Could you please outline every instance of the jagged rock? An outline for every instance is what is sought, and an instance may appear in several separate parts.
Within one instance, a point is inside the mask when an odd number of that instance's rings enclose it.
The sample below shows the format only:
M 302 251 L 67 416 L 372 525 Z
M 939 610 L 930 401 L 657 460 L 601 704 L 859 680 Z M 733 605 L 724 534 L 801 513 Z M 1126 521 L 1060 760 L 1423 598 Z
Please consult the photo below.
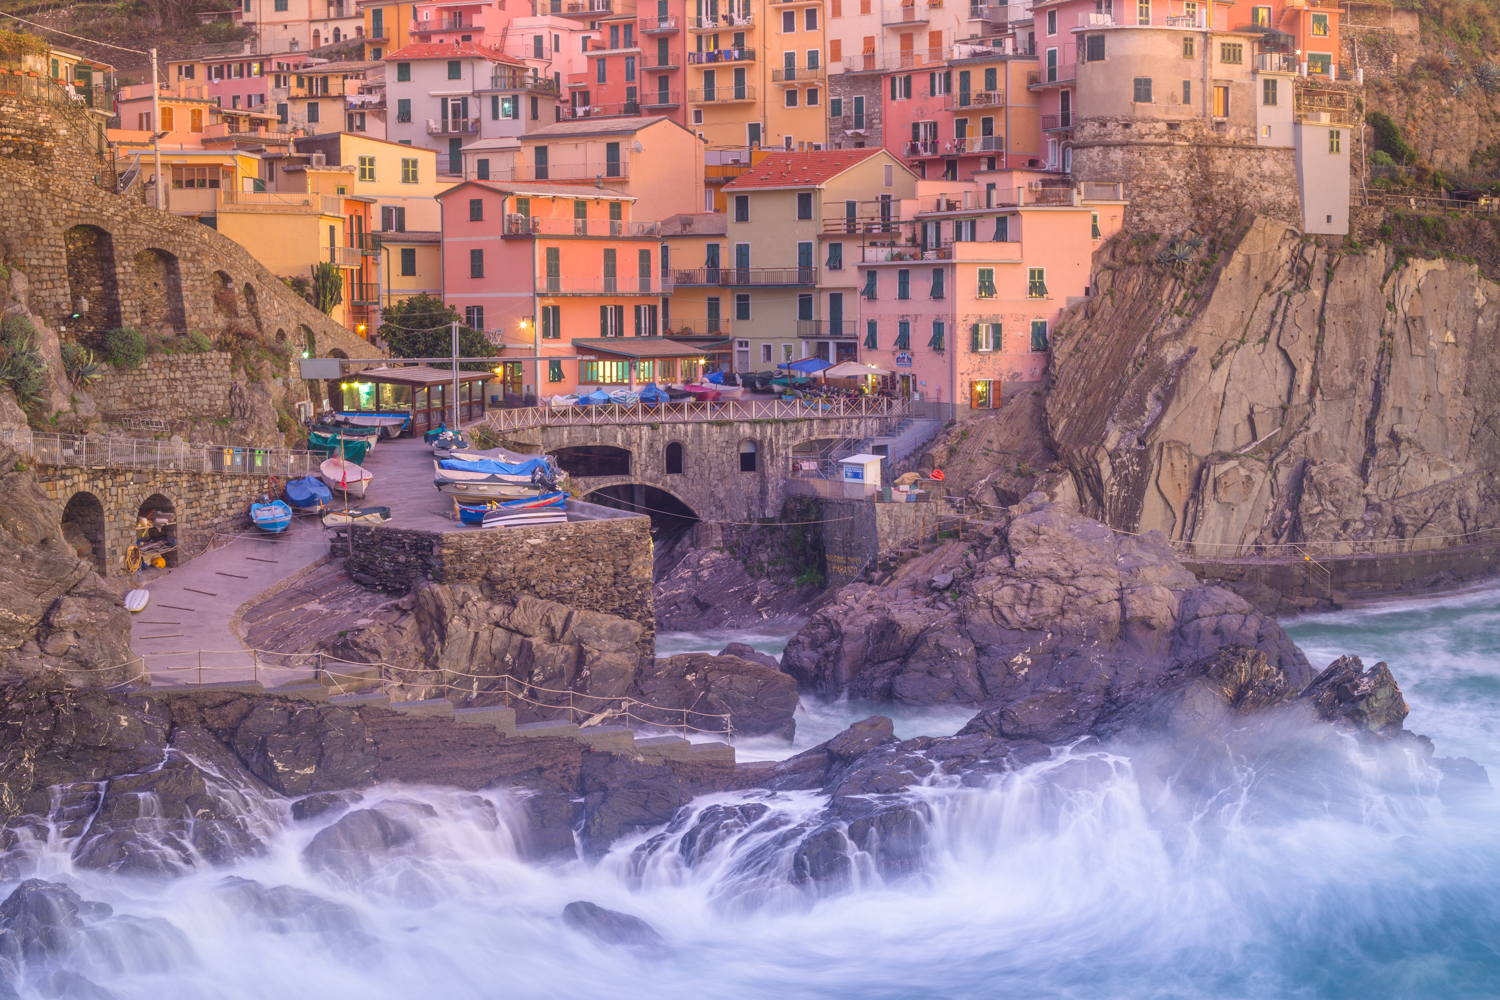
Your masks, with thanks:
M 565 793 L 554 791 L 540 791 L 523 799 L 519 806 L 516 832 L 518 852 L 523 859 L 531 861 L 568 860 L 578 857 L 573 829 L 582 816 L 581 804 Z
M 794 713 L 798 703 L 796 680 L 780 671 L 740 657 L 694 653 L 657 659 L 636 676 L 634 691 L 643 702 L 666 709 L 686 709 L 688 725 L 716 731 L 722 721 L 711 716 L 729 713 L 735 733 L 746 735 L 774 734 L 790 741 L 795 733 Z M 675 714 L 670 714 L 660 720 L 668 725 L 677 721 Z
M 727 552 L 714 549 L 693 549 L 680 559 L 671 571 L 653 585 L 653 602 L 658 628 L 693 631 L 751 626 L 771 619 L 795 616 L 818 591 L 817 584 L 796 585 L 783 575 L 752 576 L 741 561 Z
M 562 918 L 566 925 L 602 944 L 626 946 L 653 952 L 665 952 L 667 945 L 658 932 L 645 921 L 632 915 L 606 909 L 586 901 L 575 901 L 564 907 Z
M 231 744 L 248 770 L 278 792 L 289 795 L 360 787 L 371 782 L 378 760 L 373 743 L 359 715 L 341 707 L 292 702 L 264 702 L 255 706 L 236 730 Z
M 416 828 L 387 803 L 378 808 L 354 810 L 315 835 L 302 853 L 305 864 L 314 872 L 327 872 L 350 882 L 358 882 L 373 874 L 382 856 L 393 849 L 409 843 L 416 838 Z
M 1366 670 L 1358 656 L 1342 656 L 1329 665 L 1302 693 L 1302 698 L 1310 702 L 1321 719 L 1376 733 L 1392 733 L 1400 731 L 1409 709 L 1386 663 L 1380 662 Z
M 226 877 L 219 884 L 215 894 L 233 907 L 253 930 L 281 934 L 296 932 L 318 934 L 331 942 L 340 942 L 363 946 L 374 942 L 364 932 L 360 920 L 353 909 L 302 889 L 286 885 L 267 887 L 257 881 L 236 877 Z
M 315 818 L 360 802 L 364 797 L 357 792 L 324 792 L 309 795 L 293 803 L 291 809 L 293 819 L 303 821 Z
M 735 656 L 767 667 L 774 670 L 780 670 L 779 660 L 775 657 L 757 650 L 748 644 L 737 642 L 731 642 L 716 655 L 721 656 Z
M 67 885 L 32 878 L 22 882 L 0 905 L 0 955 L 14 963 L 44 962 L 71 952 L 81 938 L 81 933 L 87 922 L 98 921 L 110 916 L 114 910 L 107 904 L 85 900 Z

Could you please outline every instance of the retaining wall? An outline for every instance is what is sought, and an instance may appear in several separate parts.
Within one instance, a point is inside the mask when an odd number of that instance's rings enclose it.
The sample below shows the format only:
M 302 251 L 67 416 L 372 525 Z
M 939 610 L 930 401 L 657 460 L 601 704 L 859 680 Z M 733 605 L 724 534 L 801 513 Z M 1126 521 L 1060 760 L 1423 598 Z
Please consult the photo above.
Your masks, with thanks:
M 104 375 L 88 389 L 102 415 L 146 412 L 170 422 L 185 419 L 214 419 L 230 414 L 230 389 L 233 379 L 232 355 L 218 351 L 198 354 L 149 355 L 137 369 L 108 368 Z
M 895 554 L 901 549 L 922 540 L 936 538 L 942 506 L 937 503 L 882 503 L 860 500 L 824 499 L 820 501 L 823 520 L 823 542 L 829 587 L 838 586 L 849 582 L 881 558 Z
M 1328 569 L 1329 583 L 1325 586 L 1320 574 L 1301 561 L 1184 560 L 1184 565 L 1199 578 L 1232 582 L 1247 581 L 1261 584 L 1292 600 L 1326 602 L 1341 596 L 1419 590 L 1492 575 L 1500 561 L 1500 541 L 1414 553 L 1348 556 L 1319 560 L 1319 565 Z

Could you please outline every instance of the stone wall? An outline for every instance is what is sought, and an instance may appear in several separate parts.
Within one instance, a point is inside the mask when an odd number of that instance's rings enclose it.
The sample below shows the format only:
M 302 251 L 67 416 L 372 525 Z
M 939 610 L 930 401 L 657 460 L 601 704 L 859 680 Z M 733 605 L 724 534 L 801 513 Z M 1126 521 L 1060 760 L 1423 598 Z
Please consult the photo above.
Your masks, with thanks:
M 105 416 L 145 411 L 169 421 L 218 418 L 230 413 L 230 387 L 233 377 L 232 356 L 224 351 L 198 354 L 151 355 L 136 369 L 109 369 L 89 390 L 100 413 Z
M 582 609 L 606 612 L 638 622 L 654 636 L 654 610 L 652 598 L 652 547 L 649 518 L 570 500 L 570 514 L 589 518 L 564 524 L 438 532 L 378 526 L 355 526 L 348 570 L 389 592 L 406 592 L 419 580 L 450 584 L 479 584 L 493 601 L 529 595 Z M 333 544 L 334 556 L 344 555 L 347 540 Z
M 830 119 L 828 124 L 830 148 L 855 148 L 861 145 L 868 148 L 879 148 L 882 143 L 882 110 L 883 106 L 881 88 L 884 78 L 877 74 L 852 74 L 847 72 L 828 75 L 828 98 L 843 98 L 843 116 Z M 855 95 L 864 96 L 865 128 L 862 132 L 851 132 L 847 126 L 853 123 L 853 99 Z
M 823 524 L 823 542 L 829 587 L 838 586 L 851 581 L 882 558 L 893 555 L 906 546 L 936 537 L 942 506 L 936 503 L 882 503 L 860 500 L 825 499 L 820 501 Z
M 148 499 L 165 500 L 175 514 L 178 552 L 167 556 L 169 566 L 207 547 L 216 532 L 234 533 L 249 528 L 249 506 L 266 491 L 266 476 L 138 469 L 92 469 L 45 465 L 36 467 L 35 476 L 49 498 L 63 508 L 66 523 L 69 502 L 78 494 L 90 494 L 102 504 L 104 518 L 102 551 L 95 552 L 96 569 L 104 576 L 124 576 L 127 549 L 140 537 L 135 529 L 139 512 Z
M 1300 229 L 1303 220 L 1292 147 L 1259 146 L 1240 137 L 1214 132 L 1201 120 L 1173 122 L 1123 118 L 1085 118 L 1078 121 L 1072 146 L 1073 176 L 1079 182 L 1122 182 L 1128 203 L 1124 226 L 1134 231 L 1175 232 L 1195 223 L 1202 225 L 1221 222 L 1245 208 Z

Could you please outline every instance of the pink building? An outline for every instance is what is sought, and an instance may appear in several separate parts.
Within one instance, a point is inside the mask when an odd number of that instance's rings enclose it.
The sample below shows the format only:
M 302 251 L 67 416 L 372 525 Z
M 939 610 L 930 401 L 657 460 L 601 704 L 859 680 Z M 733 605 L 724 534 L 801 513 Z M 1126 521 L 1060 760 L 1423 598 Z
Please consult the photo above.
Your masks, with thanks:
M 859 252 L 861 361 L 894 371 L 890 384 L 902 395 L 955 406 L 955 417 L 999 406 L 1006 393 L 1044 377 L 1052 328 L 1063 309 L 1089 295 L 1091 253 L 1121 225 L 1124 207 L 1115 190 L 1090 190 L 1089 194 L 1114 194 L 1114 198 L 1084 198 L 1082 188 L 1022 188 L 996 192 L 971 182 L 922 182 L 914 202 L 903 201 L 899 222 L 866 234 Z

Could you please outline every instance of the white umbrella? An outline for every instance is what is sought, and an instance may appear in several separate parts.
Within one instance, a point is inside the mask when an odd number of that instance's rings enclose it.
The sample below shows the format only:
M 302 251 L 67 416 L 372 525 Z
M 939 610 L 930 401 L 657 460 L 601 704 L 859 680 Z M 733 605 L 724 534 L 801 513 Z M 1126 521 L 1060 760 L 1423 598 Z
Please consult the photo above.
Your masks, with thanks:
M 888 375 L 892 372 L 874 366 L 853 362 L 844 362 L 827 369 L 823 374 L 827 377 L 843 377 Z

